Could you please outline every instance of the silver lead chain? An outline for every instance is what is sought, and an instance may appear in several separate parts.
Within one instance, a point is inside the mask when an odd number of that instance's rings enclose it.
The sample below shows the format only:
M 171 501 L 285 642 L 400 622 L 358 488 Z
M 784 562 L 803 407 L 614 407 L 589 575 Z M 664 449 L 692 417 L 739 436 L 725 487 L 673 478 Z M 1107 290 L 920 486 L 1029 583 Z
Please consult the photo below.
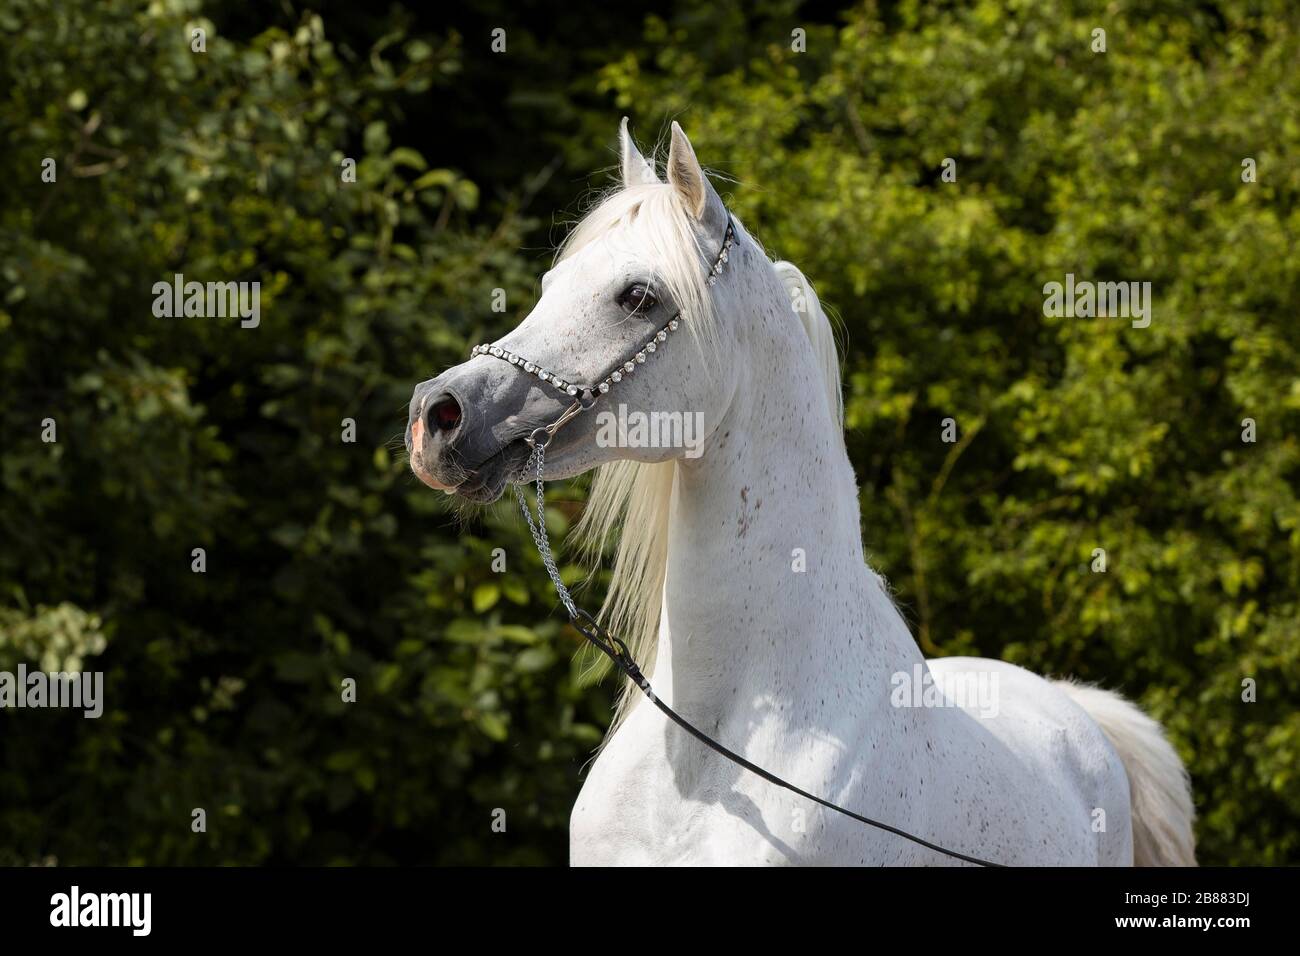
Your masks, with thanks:
M 550 546 L 545 523 L 544 502 L 544 460 L 545 444 L 538 443 L 534 448 L 520 475 L 521 480 L 514 484 L 515 493 L 521 510 L 527 522 L 535 544 L 560 599 L 572 618 L 577 617 L 578 610 L 561 578 Z M 523 489 L 524 478 L 535 461 L 536 521 L 527 503 Z

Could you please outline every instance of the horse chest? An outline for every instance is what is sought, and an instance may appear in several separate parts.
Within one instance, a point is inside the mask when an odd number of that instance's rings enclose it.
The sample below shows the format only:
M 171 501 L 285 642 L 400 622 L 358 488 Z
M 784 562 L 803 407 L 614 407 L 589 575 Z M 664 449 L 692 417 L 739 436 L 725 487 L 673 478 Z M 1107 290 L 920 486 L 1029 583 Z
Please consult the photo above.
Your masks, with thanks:
M 639 708 L 609 742 L 595 762 L 573 808 L 570 827 L 571 861 L 574 865 L 686 865 L 707 863 L 715 854 L 715 816 L 707 800 L 695 798 L 716 791 L 717 783 L 682 758 L 661 728 L 654 728 L 645 708 Z
M 639 708 L 606 747 L 591 769 L 570 817 L 571 863 L 575 865 L 853 865 L 880 861 L 907 863 L 910 844 L 888 846 L 888 838 L 733 765 L 669 725 L 651 708 Z M 749 739 L 746 754 L 819 792 L 870 800 L 867 768 L 846 767 L 841 756 L 821 752 L 810 738 L 801 749 L 799 765 L 782 766 L 776 754 L 791 747 L 775 748 L 759 734 Z M 841 768 L 834 776 L 828 769 L 833 763 Z M 895 816 L 907 817 L 903 808 Z

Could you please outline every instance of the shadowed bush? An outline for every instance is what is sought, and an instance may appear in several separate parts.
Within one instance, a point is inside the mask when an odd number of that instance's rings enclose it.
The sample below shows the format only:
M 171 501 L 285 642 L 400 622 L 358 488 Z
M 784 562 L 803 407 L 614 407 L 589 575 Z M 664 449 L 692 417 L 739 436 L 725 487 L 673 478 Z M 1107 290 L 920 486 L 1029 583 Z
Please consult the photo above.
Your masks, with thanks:
M 612 164 L 617 118 L 626 111 L 643 141 L 680 119 L 732 206 L 773 254 L 799 264 L 844 324 L 848 446 L 860 480 L 865 540 L 929 655 L 976 653 L 1125 690 L 1162 721 L 1193 775 L 1202 863 L 1300 863 L 1300 598 L 1298 270 L 1300 23 L 1284 3 L 1119 3 L 1103 18 L 1080 3 L 858 6 L 818 21 L 791 4 L 681 4 L 662 17 L 568 10 L 557 18 L 486 2 L 456 13 L 262 12 L 257 5 L 11 2 L 0 13 L 0 276 L 0 665 L 105 671 L 105 716 L 92 721 L 62 710 L 0 712 L 0 863 L 556 863 L 567 859 L 567 814 L 608 716 L 613 685 L 590 675 L 510 501 L 465 515 L 408 477 L 401 440 L 411 388 L 527 315 L 558 219 L 571 218 L 588 175 Z M 189 280 L 261 282 L 261 320 L 155 317 L 153 285 L 181 273 Z M 1152 323 L 1044 315 L 1044 284 L 1077 279 L 1152 283 Z M 558 532 L 579 513 L 584 485 L 571 482 L 553 513 Z M 508 53 L 491 54 L 486 28 L 507 28 Z M 193 809 L 207 810 L 207 833 L 191 832 Z M 193 28 L 206 30 L 206 53 L 191 50 Z M 959 440 L 939 440 L 948 417 Z

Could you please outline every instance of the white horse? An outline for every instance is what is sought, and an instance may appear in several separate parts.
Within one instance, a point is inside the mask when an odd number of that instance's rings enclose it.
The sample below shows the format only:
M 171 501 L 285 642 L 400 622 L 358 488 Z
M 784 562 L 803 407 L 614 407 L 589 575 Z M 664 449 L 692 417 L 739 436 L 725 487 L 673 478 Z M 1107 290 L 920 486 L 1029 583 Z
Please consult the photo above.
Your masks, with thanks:
M 500 342 L 415 389 L 407 436 L 412 468 L 426 484 L 477 501 L 494 501 L 529 459 L 528 435 L 562 417 L 586 382 L 591 408 L 554 431 L 544 457 L 548 480 L 600 468 L 581 528 L 590 541 L 622 527 L 605 619 L 629 644 L 660 698 L 703 731 L 766 770 L 820 797 L 955 851 L 1008 865 L 1194 865 L 1193 809 L 1186 771 L 1156 723 L 1113 692 L 1043 678 L 1000 661 L 966 658 L 924 660 L 882 581 L 864 561 L 856 483 L 843 440 L 838 364 L 831 328 L 808 281 L 790 262 L 773 262 L 738 222 L 723 271 L 708 283 L 732 219 L 675 123 L 663 182 L 629 137 L 625 119 L 621 130 L 622 182 L 571 232 L 531 314 Z M 683 732 L 633 690 L 624 694 L 613 728 L 580 793 L 570 821 L 573 864 L 953 864 L 953 858 L 828 810 L 743 770 Z M 698 455 L 609 429 L 612 414 L 629 421 L 687 422 L 704 413 Z M 665 338 L 677 314 L 686 334 Z

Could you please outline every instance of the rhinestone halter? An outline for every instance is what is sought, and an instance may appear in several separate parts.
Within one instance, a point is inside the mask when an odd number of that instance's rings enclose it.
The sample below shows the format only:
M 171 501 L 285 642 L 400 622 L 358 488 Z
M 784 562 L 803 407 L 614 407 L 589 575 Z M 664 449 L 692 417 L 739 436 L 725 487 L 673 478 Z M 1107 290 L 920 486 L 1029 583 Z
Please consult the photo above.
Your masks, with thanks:
M 678 311 L 668 322 L 643 343 L 635 352 L 615 365 L 603 379 L 593 386 L 572 383 L 544 367 L 495 344 L 475 345 L 471 351 L 471 358 L 483 355 L 503 360 L 576 400 L 553 424 L 534 430 L 525 440 L 532 447 L 544 446 L 557 430 L 577 415 L 593 406 L 599 397 L 608 394 L 612 388 L 631 375 L 655 353 L 680 326 L 682 312 Z M 729 215 L 722 245 L 708 273 L 707 282 L 710 287 L 715 284 L 729 258 L 730 252 L 735 240 L 735 227 Z

